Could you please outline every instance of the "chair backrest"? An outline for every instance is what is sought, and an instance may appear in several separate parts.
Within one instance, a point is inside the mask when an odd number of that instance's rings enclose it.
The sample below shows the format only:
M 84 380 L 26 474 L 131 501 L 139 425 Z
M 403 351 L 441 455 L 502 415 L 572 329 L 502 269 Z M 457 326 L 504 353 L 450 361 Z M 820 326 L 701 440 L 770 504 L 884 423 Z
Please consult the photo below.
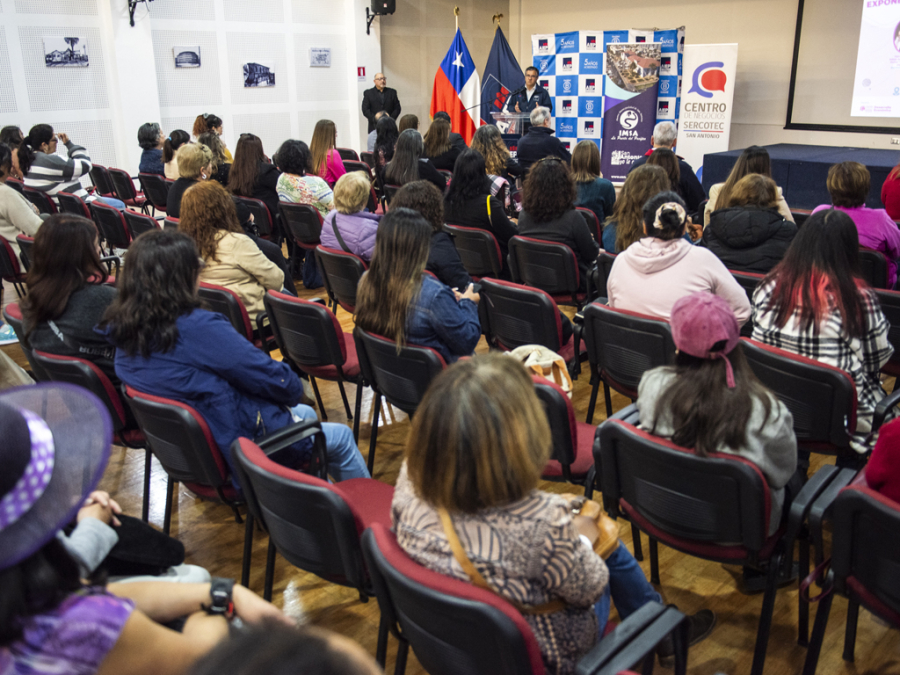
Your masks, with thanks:
M 374 170 L 376 165 L 375 156 L 373 152 L 360 152 L 360 157 L 370 168 L 370 169 Z
M 197 483 L 219 489 L 229 483 L 229 469 L 205 420 L 192 406 L 175 400 L 140 392 L 126 385 L 125 397 L 150 448 L 170 477 L 174 480 L 185 483 Z
M 385 198 L 388 204 L 389 205 L 394 195 L 402 186 L 391 184 L 385 184 L 383 188 Z
M 443 358 L 435 349 L 408 344 L 400 348 L 399 353 L 395 341 L 368 332 L 357 326 L 353 332 L 361 371 L 365 380 L 391 403 L 410 415 L 416 410 L 430 383 L 447 366 Z
M 350 160 L 359 161 L 360 157 L 354 149 L 348 148 L 338 147 L 334 149 L 336 149 L 339 155 L 342 160 Z
M 598 255 L 596 266 L 591 269 L 587 282 L 589 292 L 587 300 L 592 301 L 599 297 L 608 298 L 607 282 L 614 262 L 616 258 L 616 254 L 610 253 L 601 248 Z
M 366 263 L 359 257 L 354 254 L 341 250 L 332 249 L 320 245 L 315 248 L 315 258 L 323 280 L 329 298 L 351 313 L 355 312 L 358 284 L 367 268 Z
M 502 256 L 499 244 L 492 233 L 479 228 L 465 227 L 446 223 L 443 228 L 452 237 L 461 261 L 466 270 L 471 277 L 478 279 L 485 277 L 499 278 L 502 270 Z
M 675 355 L 675 348 L 669 323 L 663 320 L 620 309 L 615 309 L 599 303 L 592 303 L 584 309 L 584 339 L 592 367 L 597 369 L 608 385 L 634 399 L 641 377 L 647 370 L 672 363 Z
M 120 169 L 109 167 L 107 170 L 115 192 L 115 196 L 122 201 L 127 203 L 133 201 L 137 198 L 137 192 L 135 188 L 133 178 L 125 171 Z
M 23 189 L 23 194 L 38 210 L 42 214 L 54 215 L 58 212 L 57 206 L 50 196 L 41 191 L 25 186 Z
M 509 262 L 513 281 L 544 290 L 551 295 L 576 294 L 580 285 L 579 269 L 575 254 L 568 245 L 519 236 L 515 236 L 509 240 Z
M 282 223 L 285 227 L 287 232 L 300 247 L 307 249 L 313 249 L 319 244 L 323 220 L 318 210 L 310 205 L 292 203 L 283 201 L 278 204 L 282 219 Z
M 114 207 L 99 200 L 96 200 L 90 203 L 90 209 L 101 236 L 107 242 L 108 246 L 125 249 L 130 245 L 131 240 L 123 213 Z
M 85 202 L 79 196 L 65 192 L 58 192 L 56 195 L 59 205 L 59 212 L 66 213 L 91 219 L 92 218 L 90 210 Z
M 14 189 L 23 195 L 24 184 L 21 180 L 9 177 L 5 181 L 5 185 Z
M 861 600 L 863 605 L 900 627 L 900 598 L 897 593 L 895 570 L 900 569 L 900 512 L 898 504 L 863 484 L 852 484 L 840 492 L 833 505 L 832 569 L 835 576 L 835 586 L 846 594 L 851 594 Z
M 251 213 L 254 218 L 254 223 L 258 229 L 259 233 L 261 237 L 267 237 L 271 236 L 274 230 L 274 216 L 269 210 L 266 204 L 260 199 L 237 196 L 232 197 L 236 203 L 244 205 Z
M 622 420 L 612 419 L 601 425 L 594 447 L 595 464 L 602 467 L 600 478 L 604 504 L 609 513 L 623 513 L 643 530 L 676 549 L 703 556 L 702 548 L 715 560 L 717 544 L 726 542 L 734 546 L 742 546 L 749 552 L 760 552 L 768 537 L 771 504 L 768 485 L 759 468 L 739 456 L 716 453 L 701 459 L 689 450 L 640 429 Z
M 30 366 L 36 380 L 41 381 L 49 381 L 50 377 L 45 373 L 38 363 L 34 360 L 33 351 L 27 345 L 22 313 L 19 304 L 15 302 L 11 302 L 4 307 L 2 311 L 3 318 L 13 329 L 19 341 L 19 346 L 24 354 Z M 0 264 L 2 264 L 3 253 L 0 250 Z
M 34 243 L 34 238 L 24 234 L 20 234 L 15 237 L 20 251 L 19 257 L 23 271 L 27 272 L 30 268 L 32 257 L 31 253 Z
M 163 224 L 163 229 L 168 230 L 177 230 L 179 225 L 179 218 L 172 217 L 167 215 L 164 219 Z
M 883 253 L 871 249 L 860 247 L 859 253 L 860 271 L 863 278 L 872 288 L 887 288 L 888 278 L 888 266 L 886 257 Z
M 900 292 L 882 289 L 876 289 L 875 291 L 881 306 L 882 313 L 890 324 L 890 328 L 888 334 L 888 340 L 895 349 L 890 362 L 892 365 L 900 367 Z
M 344 333 L 334 314 L 324 305 L 295 297 L 280 292 L 269 290 L 263 299 L 274 336 L 282 355 L 292 361 L 301 368 L 335 365 L 339 368 L 346 362 L 347 354 Z
M 126 421 L 125 406 L 120 394 L 105 373 L 93 363 L 85 359 L 68 356 L 57 355 L 35 350 L 33 353 L 34 361 L 48 378 L 53 381 L 66 382 L 80 386 L 94 394 L 104 403 L 110 413 L 115 431 L 117 432 L 124 428 Z
M 432 675 L 543 675 L 545 671 L 537 641 L 532 631 L 520 613 L 496 594 L 473 585 L 430 570 L 413 561 L 400 547 L 394 534 L 381 524 L 374 524 L 362 536 L 363 551 L 383 618 L 391 625 L 399 625 L 403 637 L 408 640 L 423 668 Z
M 856 429 L 857 407 L 857 395 L 854 381 L 847 372 L 816 360 L 742 337 L 741 343 L 749 364 L 757 378 L 777 396 L 792 413 L 794 428 L 798 443 L 807 450 L 831 453 L 844 451 L 849 448 L 850 436 Z
M 344 159 L 343 163 L 346 173 L 360 171 L 366 174 L 372 180 L 372 173 L 369 165 L 364 162 L 358 160 L 358 159 Z
M 9 242 L 4 238 L 0 236 L 0 279 L 11 281 L 21 281 L 23 273 L 23 266 L 20 266 L 20 262 Z
M 293 565 L 332 582 L 355 587 L 364 592 L 367 579 L 359 541 L 360 534 L 356 517 L 342 495 L 339 485 L 280 465 L 272 461 L 258 445 L 246 438 L 240 438 L 231 446 L 235 470 L 250 512 L 265 528 L 278 551 Z
M 752 299 L 756 288 L 763 279 L 765 275 L 757 273 L 729 270 L 729 271 L 738 283 L 744 290 L 748 298 L 752 305 Z M 741 327 L 741 335 L 745 337 L 752 337 L 753 323 L 752 317 Z
M 133 240 L 145 232 L 159 229 L 158 221 L 152 217 L 129 209 L 126 209 L 123 213 L 129 236 Z
M 598 243 L 601 243 L 601 225 L 595 213 L 590 209 L 583 207 L 576 207 L 576 211 L 582 216 L 586 223 L 591 234 Z
M 565 466 L 571 465 L 576 459 L 577 428 L 572 402 L 563 390 L 555 383 L 543 377 L 532 375 L 536 393 L 543 405 L 547 416 L 552 438 L 552 450 L 550 459 L 556 461 Z
M 502 280 L 484 278 L 481 283 L 482 287 L 481 293 L 485 300 L 484 306 L 488 319 L 489 340 L 496 348 L 508 350 L 527 344 L 540 344 L 558 353 L 562 348 L 562 328 L 559 310 L 551 297 L 542 290 Z
M 254 341 L 252 324 L 248 312 L 237 294 L 231 289 L 201 281 L 199 288 L 199 296 L 204 302 L 207 308 L 223 315 L 231 322 L 237 332 L 252 342 Z
M 170 181 L 157 174 L 139 173 L 138 178 L 143 192 L 146 197 L 155 210 L 161 211 L 165 212 L 167 203 L 169 190 L 171 185 L 174 181 Z
M 105 166 L 93 163 L 89 175 L 100 196 L 109 197 L 115 197 L 115 190 L 108 170 Z

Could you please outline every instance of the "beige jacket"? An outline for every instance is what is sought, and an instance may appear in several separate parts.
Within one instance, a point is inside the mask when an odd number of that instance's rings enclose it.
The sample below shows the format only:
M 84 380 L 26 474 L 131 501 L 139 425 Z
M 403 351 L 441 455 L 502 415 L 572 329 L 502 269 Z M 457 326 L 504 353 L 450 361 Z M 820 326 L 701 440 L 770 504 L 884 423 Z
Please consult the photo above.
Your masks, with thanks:
M 29 236 L 34 236 L 43 221 L 33 208 L 30 202 L 13 188 L 0 183 L 0 235 L 9 242 L 17 257 L 20 252 L 16 238 L 17 234 L 25 234 Z
M 718 208 L 716 203 L 718 195 L 725 183 L 719 183 L 711 186 L 709 193 L 709 198 L 705 207 L 704 214 L 704 228 L 709 224 L 711 213 Z M 783 218 L 791 222 L 795 222 L 793 216 L 783 196 L 782 187 L 777 187 L 777 201 L 776 208 Z
M 178 164 L 176 156 L 171 161 L 164 164 L 165 178 L 169 180 L 176 180 L 180 177 Z
M 242 233 L 222 232 L 217 244 L 216 260 L 207 259 L 205 267 L 201 270 L 200 277 L 201 281 L 222 286 L 235 292 L 240 298 L 249 313 L 251 320 L 260 312 L 264 311 L 263 299 L 267 290 L 282 290 L 284 286 L 284 275 L 280 268 L 267 258 L 247 235 Z

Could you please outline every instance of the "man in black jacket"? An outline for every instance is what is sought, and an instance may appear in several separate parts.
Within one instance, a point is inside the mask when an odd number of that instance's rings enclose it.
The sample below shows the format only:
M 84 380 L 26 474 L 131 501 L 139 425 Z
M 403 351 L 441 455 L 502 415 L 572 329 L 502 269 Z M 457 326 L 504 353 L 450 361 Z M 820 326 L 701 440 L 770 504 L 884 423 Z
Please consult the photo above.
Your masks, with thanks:
M 375 114 L 380 111 L 385 111 L 395 120 L 399 118 L 401 111 L 401 107 L 396 90 L 386 87 L 386 76 L 382 73 L 376 73 L 374 80 L 374 87 L 365 91 L 362 104 L 362 112 L 368 121 L 368 134 L 375 130 Z
M 531 112 L 530 120 L 532 125 L 528 132 L 518 141 L 517 160 L 525 173 L 535 163 L 547 157 L 554 156 L 562 158 L 565 162 L 571 162 L 571 155 L 562 142 L 553 136 L 555 132 L 550 126 L 551 117 L 549 108 L 539 107 Z
M 682 196 L 687 206 L 688 213 L 693 216 L 697 213 L 699 206 L 706 198 L 705 191 L 691 166 L 678 155 L 680 178 L 676 191 Z M 652 149 L 647 152 L 645 156 L 635 161 L 629 172 L 646 163 L 650 155 L 657 149 L 663 149 L 674 150 L 677 137 L 677 130 L 673 122 L 660 122 L 655 126 L 651 141 Z
M 547 107 L 551 114 L 553 109 L 552 100 L 547 90 L 537 84 L 539 73 L 538 69 L 532 66 L 525 69 L 525 87 L 520 91 L 514 95 L 509 97 L 505 108 L 510 112 L 525 112 L 529 113 L 538 107 Z

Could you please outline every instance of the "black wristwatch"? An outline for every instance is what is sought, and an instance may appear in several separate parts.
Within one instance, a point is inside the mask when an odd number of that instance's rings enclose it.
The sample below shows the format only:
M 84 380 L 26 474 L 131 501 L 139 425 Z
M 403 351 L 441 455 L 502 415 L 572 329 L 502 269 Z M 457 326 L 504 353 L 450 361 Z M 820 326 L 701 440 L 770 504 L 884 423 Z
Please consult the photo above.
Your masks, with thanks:
M 220 615 L 229 620 L 234 616 L 234 604 L 232 598 L 232 592 L 235 580 L 226 578 L 214 577 L 211 579 L 210 592 L 211 601 L 209 605 L 201 604 L 202 609 L 206 611 L 209 615 Z

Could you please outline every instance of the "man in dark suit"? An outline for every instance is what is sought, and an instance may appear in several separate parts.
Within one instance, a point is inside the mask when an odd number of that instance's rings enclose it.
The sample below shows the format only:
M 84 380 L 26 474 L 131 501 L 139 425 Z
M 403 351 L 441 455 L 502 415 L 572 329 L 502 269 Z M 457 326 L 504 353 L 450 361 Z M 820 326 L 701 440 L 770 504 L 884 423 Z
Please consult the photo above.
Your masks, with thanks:
M 449 140 L 452 147 L 456 148 L 461 152 L 465 151 L 468 147 L 462 135 L 456 132 L 451 131 L 449 135 Z M 434 114 L 433 118 L 434 120 L 443 119 L 452 126 L 452 120 L 448 112 L 443 111 L 439 111 Z
M 396 90 L 386 87 L 386 76 L 382 73 L 376 73 L 374 80 L 374 87 L 365 91 L 362 104 L 362 112 L 368 121 L 368 132 L 371 133 L 375 128 L 375 117 L 376 113 L 383 110 L 396 120 L 400 117 L 401 107 Z
M 547 157 L 558 157 L 569 163 L 571 162 L 571 155 L 561 141 L 553 136 L 555 132 L 550 126 L 551 117 L 549 109 L 542 107 L 537 107 L 530 115 L 531 128 L 519 141 L 517 151 L 517 160 L 523 170 L 527 171 L 533 164 Z
M 706 199 L 705 191 L 691 166 L 678 155 L 679 171 L 680 175 L 679 184 L 676 191 L 682 196 L 687 206 L 687 210 L 690 215 L 696 215 L 700 204 Z M 652 147 L 645 155 L 634 162 L 629 172 L 646 163 L 648 159 L 656 149 L 663 149 L 674 150 L 677 137 L 677 129 L 673 122 L 657 122 L 650 140 Z
M 525 87 L 518 93 L 509 97 L 507 101 L 506 108 L 509 112 L 524 112 L 529 113 L 538 107 L 543 107 L 548 109 L 552 115 L 552 100 L 547 90 L 537 84 L 539 73 L 538 69 L 532 66 L 525 70 Z

